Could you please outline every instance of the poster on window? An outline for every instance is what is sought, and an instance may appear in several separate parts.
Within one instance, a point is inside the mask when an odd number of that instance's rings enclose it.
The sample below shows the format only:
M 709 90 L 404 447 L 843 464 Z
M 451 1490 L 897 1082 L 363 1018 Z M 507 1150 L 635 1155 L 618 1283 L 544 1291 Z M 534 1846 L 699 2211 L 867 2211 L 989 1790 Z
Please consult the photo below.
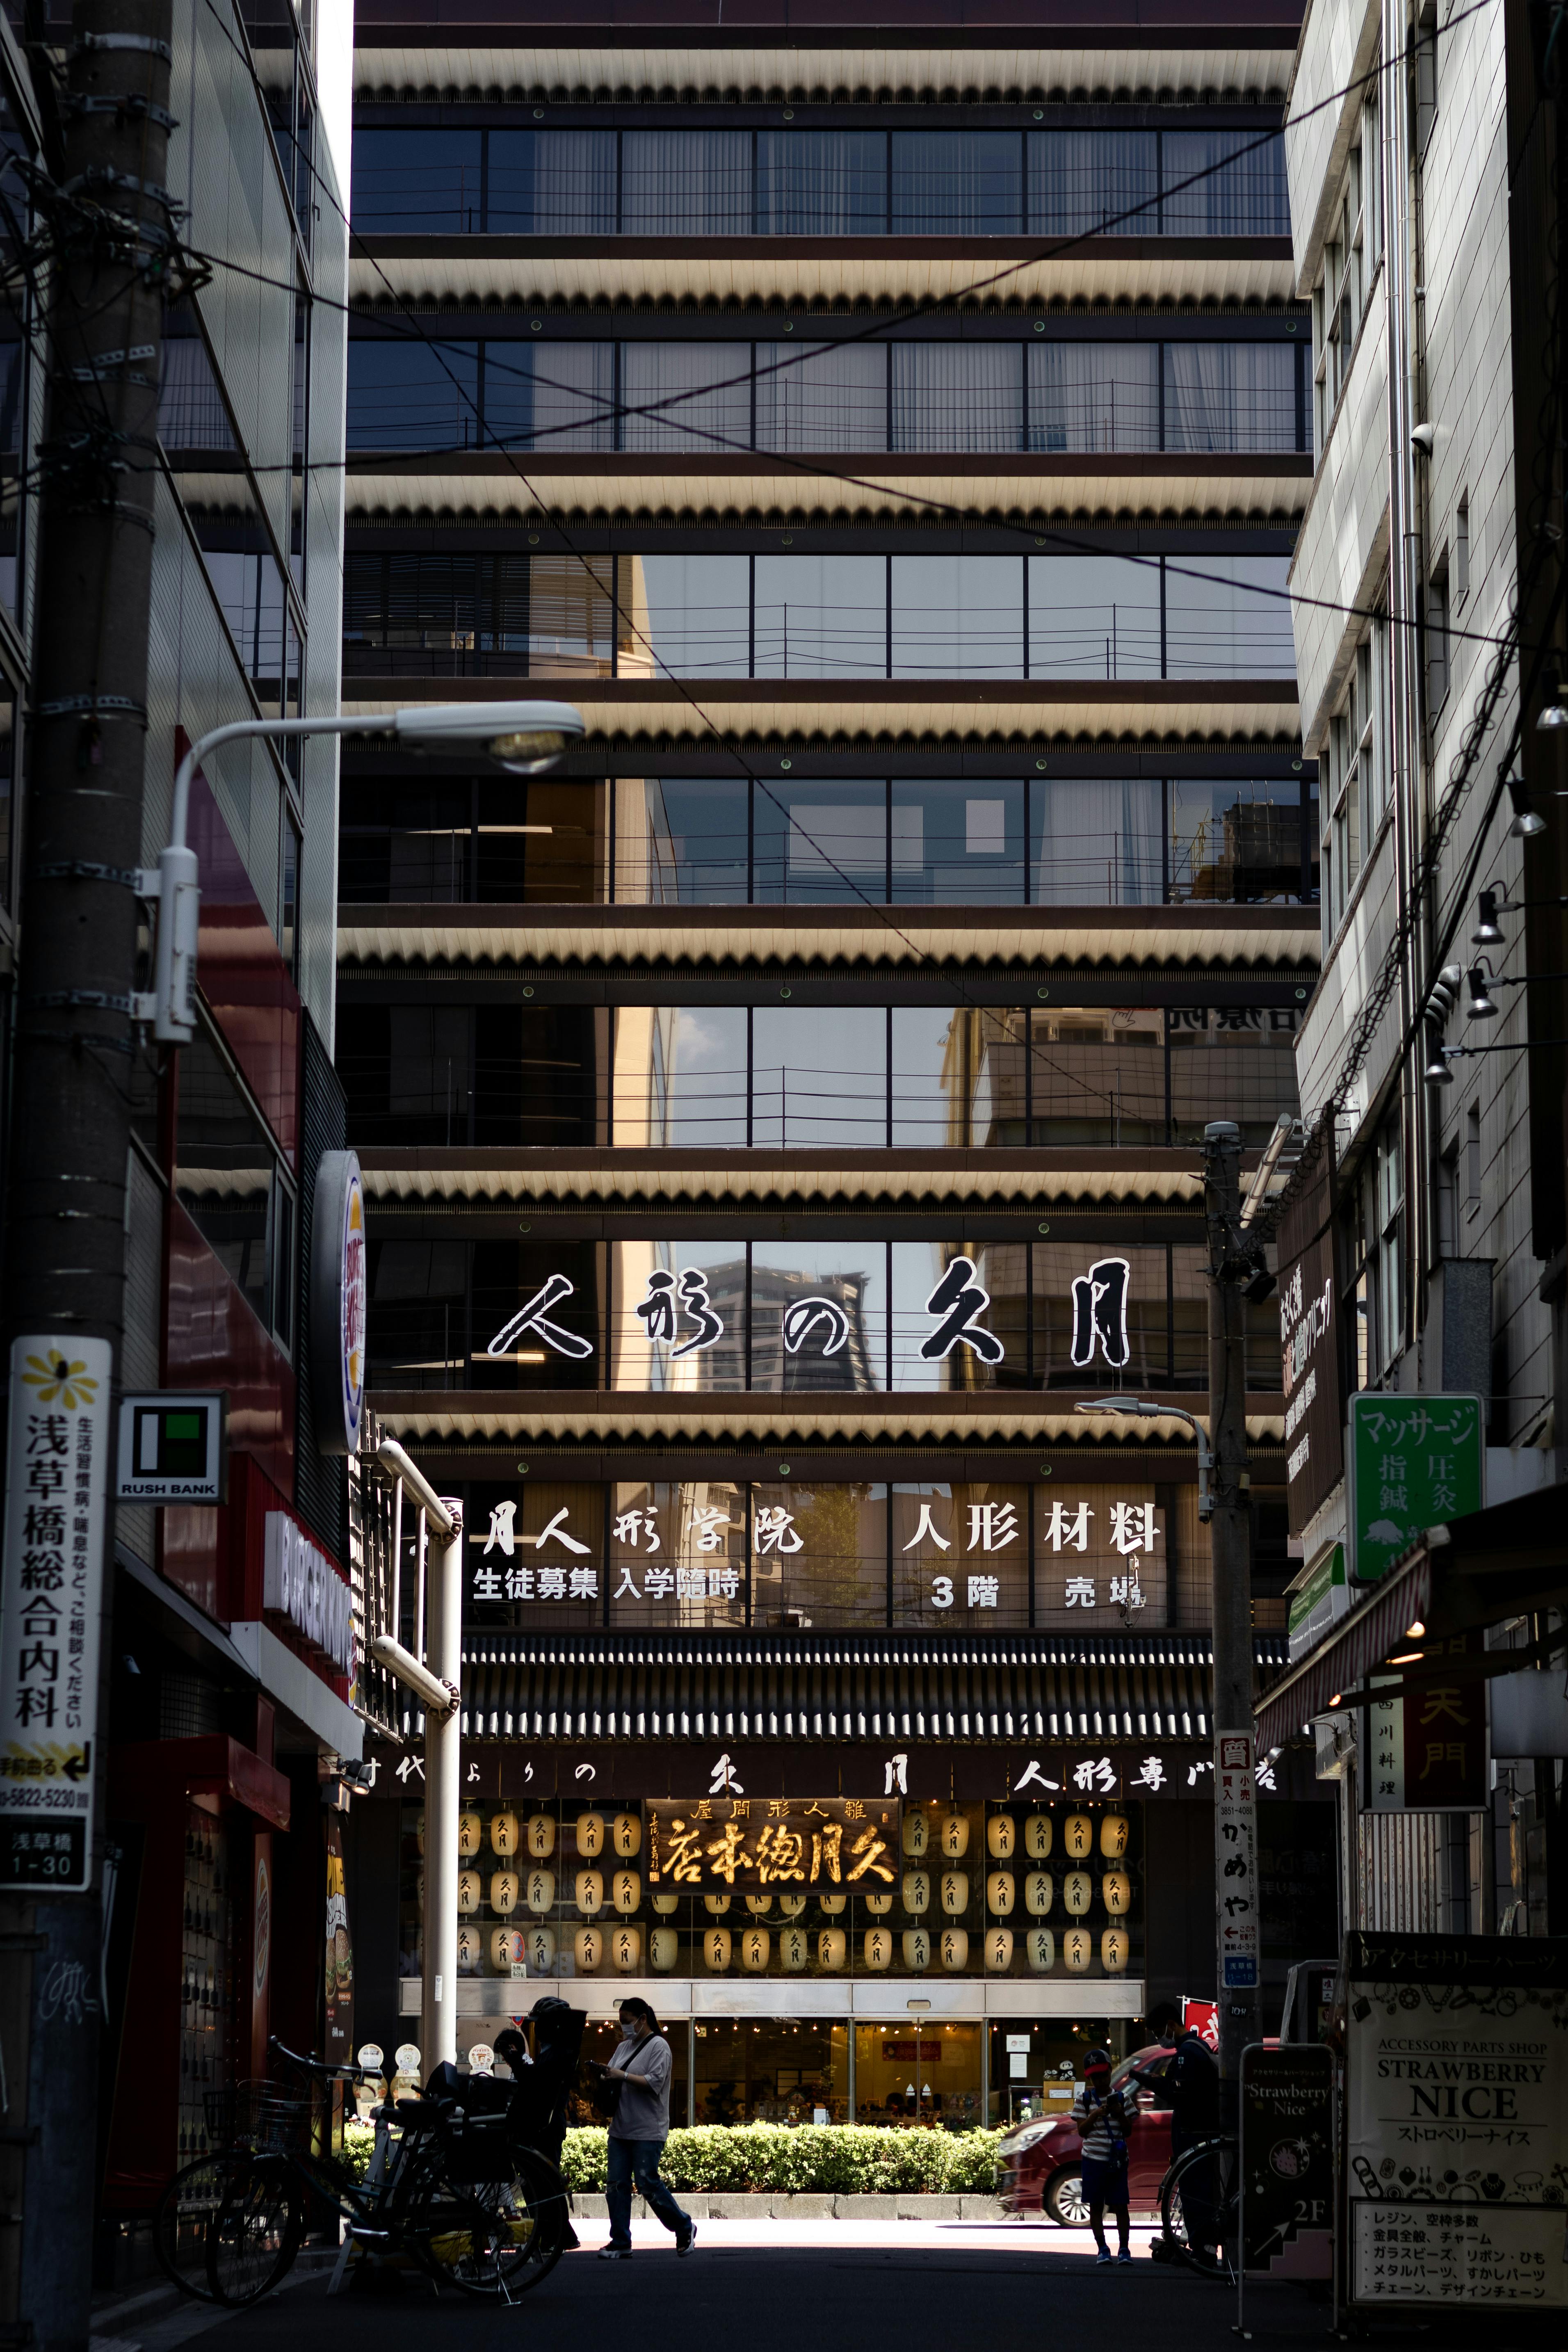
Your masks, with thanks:
M 341 1815 L 326 1815 L 326 1866 L 324 1993 L 324 2053 L 330 2063 L 351 2063 L 353 2053 L 353 1961 L 347 1910 Z

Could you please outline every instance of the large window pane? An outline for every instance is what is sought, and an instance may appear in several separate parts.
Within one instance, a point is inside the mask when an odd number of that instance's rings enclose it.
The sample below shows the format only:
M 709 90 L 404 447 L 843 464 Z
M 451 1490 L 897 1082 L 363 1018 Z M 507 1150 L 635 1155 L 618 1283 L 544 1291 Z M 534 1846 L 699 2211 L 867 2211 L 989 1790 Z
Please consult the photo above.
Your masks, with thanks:
M 1173 899 L 1300 902 L 1301 896 L 1300 788 L 1297 783 L 1208 784 L 1182 779 L 1171 783 L 1170 893 Z
M 480 230 L 481 133 L 474 130 L 429 128 L 356 128 L 353 144 L 352 215 L 355 230 L 364 234 L 468 234 Z
M 474 1012 L 474 1142 L 480 1147 L 542 1146 L 585 1147 L 597 1141 L 594 1012 L 587 1006 L 530 1007 L 480 1004 Z
M 460 903 L 468 897 L 468 863 L 472 824 L 470 793 L 467 782 L 431 786 L 350 777 L 343 782 L 340 884 L 341 895 L 346 903 Z
M 614 1485 L 610 1491 L 610 1621 L 618 1627 L 742 1627 L 746 1622 L 747 1491 L 743 1485 L 720 1480 L 657 1480 Z
M 891 562 L 892 675 L 909 678 L 1019 677 L 1023 669 L 1022 566 L 1017 559 L 1005 556 L 894 556 Z
M 263 1129 L 215 1046 L 200 1031 L 180 1055 L 174 1180 L 177 1199 L 264 1326 L 270 1328 L 273 1286 L 269 1258 L 276 1181 L 274 1155 Z
M 479 344 L 472 342 L 449 343 L 354 337 L 349 342 L 347 436 L 349 448 L 383 450 L 464 450 L 479 446 Z
M 1297 448 L 1296 352 L 1293 346 L 1265 343 L 1171 343 L 1165 347 L 1165 446 L 1171 451 L 1204 454 L 1289 452 Z
M 605 1491 L 602 1485 L 531 1478 L 509 1485 L 479 1485 L 469 1490 L 464 1544 L 465 1617 L 476 1626 L 545 1629 L 559 1627 L 585 1631 L 603 1622 L 603 1538 Z
M 972 1040 L 964 1011 L 923 1006 L 893 1007 L 890 1092 L 893 1147 L 905 1150 L 967 1149 L 971 1139 L 970 1108 L 973 1087 Z
M 618 1390 L 668 1393 L 737 1392 L 745 1388 L 747 1263 L 745 1244 L 730 1242 L 689 1244 L 650 1239 L 611 1244 L 615 1302 L 610 1385 Z
M 1033 1012 L 1030 1017 L 1030 1067 L 1034 1143 L 1041 1147 L 1087 1145 L 1123 1148 L 1163 1145 L 1166 1139 L 1164 1023 L 1158 1009 L 1064 1008 Z
M 1068 131 L 1029 133 L 1029 232 L 1065 236 L 1098 232 L 1131 236 L 1153 236 L 1159 234 L 1157 139 L 1152 131 Z
M 615 643 L 614 558 L 605 555 L 584 558 L 552 555 L 530 560 L 529 667 L 531 675 L 544 677 L 605 677 L 612 673 Z
M 587 1242 L 552 1241 L 540 1244 L 489 1241 L 472 1245 L 472 1338 L 468 1385 L 478 1388 L 533 1389 L 599 1388 L 604 1381 L 602 1292 L 605 1250 Z
M 773 131 L 759 132 L 757 143 L 757 230 L 763 234 L 794 236 L 880 234 L 886 227 L 886 142 L 882 133 L 872 131 Z
M 887 447 L 887 397 L 888 346 L 879 342 L 847 343 L 800 351 L 785 342 L 770 341 L 756 346 L 756 447 L 795 453 L 883 450 Z
M 1016 134 L 1002 131 L 895 131 L 892 141 L 892 227 L 895 235 L 971 236 L 1016 234 L 1021 226 L 1021 143 Z
M 892 787 L 891 841 L 891 897 L 896 903 L 1004 906 L 1024 902 L 1026 856 L 1024 786 L 1020 780 L 973 784 L 894 781 Z
M 901 451 L 1016 452 L 1023 446 L 1022 348 L 1015 343 L 895 343 L 890 347 L 892 448 Z
M 1023 1295 L 1025 1252 L 1018 1244 L 895 1242 L 891 1246 L 892 1336 L 892 1386 L 895 1391 L 968 1389 L 1021 1384 L 1028 1376 Z
M 490 234 L 599 235 L 613 233 L 616 226 L 616 138 L 611 131 L 491 130 L 489 133 L 486 226 Z
M 886 1377 L 887 1324 L 885 1245 L 881 1242 L 790 1243 L 758 1241 L 752 1245 L 752 1389 L 769 1393 L 882 1391 Z
M 783 1148 L 884 1148 L 886 1135 L 887 1016 L 882 1007 L 838 1007 L 826 1018 L 816 1008 L 759 1004 L 752 1015 L 752 1144 Z
M 622 229 L 627 235 L 743 236 L 752 231 L 752 141 L 748 132 L 689 130 L 625 132 L 622 142 Z
M 1088 1241 L 1066 1244 L 1036 1243 L 1033 1251 L 1033 1332 L 1035 1384 L 1039 1387 L 1087 1390 L 1092 1393 L 1169 1385 L 1166 1253 L 1163 1248 L 1099 1244 Z
M 887 620 L 887 560 L 879 555 L 758 555 L 755 560 L 755 674 L 760 677 L 880 677 L 886 675 Z
M 1129 1478 L 1113 1485 L 1074 1486 L 1069 1496 L 1056 1494 L 1043 1483 L 1032 1491 L 1037 1514 L 1036 1623 L 1107 1633 L 1160 1627 L 1167 1623 L 1167 1554 L 1173 1529 L 1158 1487 Z
M 613 344 L 605 342 L 525 344 L 519 341 L 487 340 L 484 348 L 484 413 L 487 441 L 546 451 L 609 450 L 616 446 Z
M 747 1139 L 747 1030 L 745 1007 L 709 1006 L 698 1010 L 631 1006 L 617 1009 L 615 1019 L 614 1141 L 618 1148 L 743 1148 Z
M 744 677 L 749 673 L 749 559 L 742 555 L 659 555 L 625 558 L 620 561 L 620 675 L 624 677 Z
M 1150 904 L 1161 902 L 1163 889 L 1161 832 L 1161 787 L 1157 782 L 1140 780 L 1127 782 L 1065 780 L 1036 786 L 1032 797 L 1032 900 L 1046 906 Z
M 887 1487 L 878 1484 L 810 1487 L 797 1484 L 757 1484 L 752 1486 L 752 1622 L 758 1626 L 799 1627 L 817 1622 L 837 1625 L 881 1625 L 886 1623 Z
M 892 1620 L 895 1624 L 916 1624 L 939 1632 L 961 1627 L 981 1633 L 1027 1624 L 1030 1488 L 1020 1485 L 923 1483 L 896 1486 L 892 1490 Z
M 744 777 L 700 780 L 622 778 L 616 784 L 616 900 L 636 904 L 745 904 L 748 897 L 749 786 Z
M 1289 561 L 1287 556 L 1194 555 L 1171 559 L 1167 568 L 1167 672 L 1172 678 L 1242 677 L 1294 677 L 1295 658 L 1287 583 Z
M 368 1386 L 394 1390 L 449 1389 L 467 1386 L 468 1324 L 468 1245 L 461 1242 L 372 1241 L 368 1251 Z
M 771 778 L 757 782 L 753 799 L 755 900 L 759 903 L 881 903 L 886 899 L 887 792 L 881 783 L 839 783 L 823 779 L 796 784 Z
M 1197 1140 L 1216 1103 L 1225 1103 L 1224 1116 L 1239 1123 L 1245 1144 L 1263 1145 L 1281 1114 L 1297 1115 L 1299 1108 L 1293 1046 L 1300 1015 L 1295 1007 L 1177 1007 L 1170 1014 L 1171 1079 L 1173 1139 L 1178 1144 Z
M 741 454 L 750 447 L 751 387 L 751 346 L 746 343 L 637 342 L 622 344 L 622 447 L 630 452 L 678 452 L 702 457 Z
M 1029 558 L 1030 676 L 1037 677 L 1120 679 L 1161 676 L 1161 574 L 1158 561 L 1138 561 L 1112 554 L 1061 554 Z
M 1156 450 L 1159 446 L 1159 346 L 1145 342 L 1095 343 L 1058 342 L 1029 346 L 1029 449 L 1046 454 L 1133 454 Z
M 1230 236 L 1290 234 L 1282 136 L 1273 136 L 1259 145 L 1257 132 L 1209 130 L 1165 132 L 1163 140 L 1163 222 L 1166 235 Z

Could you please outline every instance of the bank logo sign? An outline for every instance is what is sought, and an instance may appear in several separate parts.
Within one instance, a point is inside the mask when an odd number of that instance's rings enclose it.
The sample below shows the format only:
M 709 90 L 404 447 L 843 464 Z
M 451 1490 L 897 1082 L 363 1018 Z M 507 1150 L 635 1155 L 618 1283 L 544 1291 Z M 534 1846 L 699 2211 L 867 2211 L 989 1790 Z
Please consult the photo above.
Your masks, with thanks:
M 225 1398 L 221 1393 L 192 1394 L 147 1393 L 123 1396 L 119 1410 L 115 1499 L 153 1504 L 220 1504 L 226 1499 Z

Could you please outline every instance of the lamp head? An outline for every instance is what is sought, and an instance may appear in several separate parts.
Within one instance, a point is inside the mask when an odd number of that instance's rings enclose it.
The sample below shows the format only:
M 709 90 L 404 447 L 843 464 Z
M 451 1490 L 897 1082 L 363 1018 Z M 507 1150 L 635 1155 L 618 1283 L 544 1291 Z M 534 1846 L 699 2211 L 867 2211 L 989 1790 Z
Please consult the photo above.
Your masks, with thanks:
M 1424 1082 L 1430 1087 L 1448 1087 L 1454 1083 L 1453 1076 L 1440 1035 L 1434 1039 L 1429 1037 L 1426 1059 L 1423 1073 Z
M 1568 709 L 1562 699 L 1563 688 L 1560 684 L 1555 689 L 1553 697 L 1545 703 L 1537 719 L 1536 725 L 1538 731 L 1558 731 L 1568 728 Z
M 1510 778 L 1507 788 L 1514 814 L 1510 832 L 1512 836 L 1523 839 L 1541 835 L 1546 830 L 1544 818 L 1530 808 L 1525 786 L 1520 779 Z M 1554 725 L 1568 724 L 1568 713 L 1553 720 Z M 1538 724 L 1545 724 L 1546 716 L 1544 712 Z M 1562 706 L 1550 706 L 1560 710 Z
M 492 701 L 454 706 L 416 706 L 395 712 L 393 733 L 399 746 L 414 752 L 466 755 L 486 759 L 509 772 L 524 776 L 545 772 L 585 730 L 582 714 L 565 703 L 541 701 L 518 702 Z
M 1166 1409 L 1160 1404 L 1145 1400 L 1118 1396 L 1091 1400 L 1079 1400 L 1075 1405 L 1075 1411 L 1082 1412 L 1112 1412 L 1130 1416 L 1157 1417 Z
M 1479 893 L 1477 927 L 1472 935 L 1472 943 L 1479 948 L 1503 945 L 1503 936 L 1497 923 L 1498 902 L 1499 893 L 1495 887 L 1489 887 Z
M 1490 976 L 1481 964 L 1470 969 L 1468 974 L 1469 999 L 1467 1008 L 1468 1017 L 1473 1019 L 1493 1019 L 1497 1017 L 1498 1009 L 1488 990 L 1488 982 Z

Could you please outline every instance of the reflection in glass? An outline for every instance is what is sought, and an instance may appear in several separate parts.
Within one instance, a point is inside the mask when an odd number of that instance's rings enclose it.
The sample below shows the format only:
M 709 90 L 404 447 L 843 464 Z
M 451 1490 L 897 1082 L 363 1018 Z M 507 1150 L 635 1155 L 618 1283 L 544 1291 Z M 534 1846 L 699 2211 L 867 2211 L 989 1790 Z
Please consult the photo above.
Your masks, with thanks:
M 1158 561 L 1096 554 L 1040 556 L 1029 559 L 1030 676 L 1037 677 L 1114 679 L 1161 676 L 1161 573 Z
M 1158 1008 L 1061 1008 L 1034 1012 L 1030 1017 L 1030 1068 L 1034 1144 L 1046 1147 L 1081 1144 L 1117 1148 L 1164 1144 L 1166 1139 L 1164 1019 Z
M 368 1386 L 389 1390 L 449 1389 L 468 1385 L 468 1245 L 460 1242 L 371 1241 L 368 1251 Z
M 880 1391 L 886 1381 L 886 1303 L 885 1245 L 880 1243 L 783 1243 L 758 1241 L 752 1244 L 752 1389 L 771 1393 L 846 1391 Z
M 1296 785 L 1248 783 L 1208 784 L 1183 778 L 1171 783 L 1170 895 L 1173 900 L 1209 899 L 1247 903 L 1300 901 L 1302 896 L 1300 793 Z
M 747 1014 L 744 1007 L 659 1008 L 633 1006 L 619 1008 L 615 1015 L 614 1141 L 619 1149 L 700 1149 L 743 1147 L 747 1141 Z
M 935 1631 L 959 1627 L 984 1633 L 1028 1622 L 1029 1486 L 979 1484 L 921 1483 L 895 1485 L 892 1495 L 892 1622 L 913 1623 Z
M 749 893 L 749 786 L 744 778 L 692 780 L 619 778 L 616 782 L 616 901 L 634 904 L 746 904 Z
M 892 1013 L 890 1105 L 892 1146 L 905 1150 L 967 1148 L 970 1139 L 969 1112 L 970 1091 L 963 1013 L 952 1010 L 921 1006 L 894 1006 Z
M 1122 1389 L 1134 1393 L 1141 1385 L 1170 1386 L 1166 1251 L 1158 1246 L 1036 1244 L 1033 1250 L 1033 1343 L 1036 1386 L 1087 1390 L 1093 1394 Z M 1097 1333 L 1074 1297 L 1074 1286 L 1100 1258 L 1124 1260 L 1129 1269 L 1125 1287 L 1125 1327 L 1130 1353 L 1124 1365 L 1110 1360 L 1102 1334 Z M 1077 1351 L 1081 1360 L 1074 1362 L 1076 1322 Z
M 479 348 L 476 342 L 444 342 L 356 336 L 349 341 L 347 443 L 350 449 L 464 451 L 479 445 Z
M 356 228 L 367 234 L 470 234 L 481 229 L 481 131 L 463 129 L 359 127 L 353 142 L 352 214 Z
M 1164 132 L 1163 152 L 1163 212 L 1166 234 L 1179 236 L 1289 235 L 1289 226 L 1283 138 L 1276 137 L 1260 142 L 1257 131 L 1199 130 Z
M 174 1169 L 174 1195 L 265 1328 L 271 1325 L 275 1288 L 270 1260 L 276 1171 L 273 1151 L 260 1124 L 216 1048 L 200 1030 L 181 1055 Z
M 621 447 L 632 452 L 679 452 L 701 457 L 728 455 L 750 446 L 752 348 L 745 343 L 628 342 L 622 345 Z
M 746 1488 L 724 1480 L 657 1480 L 616 1484 L 611 1488 L 609 1574 L 611 1622 L 619 1627 L 740 1627 L 746 1622 Z
M 1160 445 L 1159 346 L 1129 342 L 1104 344 L 1059 342 L 1029 348 L 1030 449 L 1047 454 L 1134 454 L 1156 450 Z
M 628 1240 L 610 1244 L 614 1264 L 615 1309 L 610 1385 L 618 1390 L 683 1394 L 742 1391 L 745 1386 L 747 1259 L 744 1243 L 695 1244 Z
M 859 1484 L 816 1487 L 784 1482 L 752 1486 L 752 1623 L 758 1626 L 805 1627 L 818 1621 L 847 1625 L 886 1623 L 886 1486 Z
M 1020 563 L 1013 556 L 894 556 L 891 561 L 891 672 L 895 677 L 1019 677 L 1023 673 L 1023 582 Z
M 492 128 L 489 133 L 486 228 L 489 234 L 551 235 L 606 235 L 616 227 L 616 133 L 589 130 L 541 131 Z M 357 192 L 359 177 L 357 142 L 353 172 Z
M 620 561 L 619 675 L 624 677 L 745 677 L 750 669 L 749 559 L 742 555 L 676 555 L 633 556 Z
M 886 450 L 888 348 L 874 342 L 834 344 L 810 352 L 782 341 L 763 341 L 755 347 L 756 448 L 795 453 Z
M 1284 556 L 1206 555 L 1172 558 L 1168 562 L 1167 673 L 1171 677 L 1295 677 L 1295 658 L 1287 583 L 1290 558 Z
M 1141 779 L 1124 782 L 1054 781 L 1033 793 L 1032 900 L 1039 905 L 1158 904 L 1163 895 L 1160 784 Z
M 615 560 L 609 557 L 550 555 L 530 561 L 528 628 L 529 672 L 537 677 L 607 677 L 614 667 L 615 625 Z
M 1258 453 L 1293 451 L 1297 446 L 1296 356 L 1294 346 L 1261 342 L 1179 343 L 1166 345 L 1166 447 L 1173 451 L 1209 454 L 1235 451 Z
M 893 234 L 964 236 L 1016 235 L 1021 226 L 1021 155 L 1017 135 L 1005 131 L 894 132 L 892 142 L 891 220 Z
M 585 1242 L 520 1243 L 482 1240 L 472 1244 L 472 1331 L 469 1385 L 495 1389 L 594 1389 L 602 1385 L 604 1375 L 602 1303 L 605 1246 Z M 567 1285 L 550 1302 L 543 1319 L 552 1329 L 512 1330 L 522 1309 L 557 1281 Z M 563 1332 L 586 1351 L 579 1354 L 553 1343 L 551 1331 Z M 492 1354 L 489 1344 L 506 1335 L 508 1345 Z
M 1025 789 L 1021 781 L 1006 780 L 978 784 L 894 781 L 891 796 L 891 896 L 894 902 L 993 906 L 1024 903 L 1026 876 Z
M 622 231 L 628 236 L 746 236 L 752 228 L 751 134 L 747 131 L 677 130 L 622 133 Z
M 1160 231 L 1158 142 L 1152 131 L 1054 131 L 1028 134 L 1028 202 L 1030 232 L 1066 236 L 1097 233 L 1152 236 Z
M 882 677 L 887 669 L 887 561 L 883 556 L 759 554 L 755 560 L 755 674 L 759 677 Z
M 880 783 L 841 783 L 824 779 L 798 784 L 770 779 L 759 782 L 753 803 L 754 899 L 760 903 L 881 903 L 887 895 L 887 787 Z
M 1264 1144 L 1280 1115 L 1299 1113 L 1294 1045 L 1300 1013 L 1296 1008 L 1229 1006 L 1222 1008 L 1176 1007 L 1169 1014 L 1173 1139 L 1180 1143 L 1196 1139 L 1217 1102 L 1225 1103 L 1225 1116 L 1238 1121 L 1245 1144 Z
M 891 345 L 891 446 L 894 450 L 972 453 L 1015 452 L 1022 446 L 1023 347 L 1016 343 L 912 342 Z
M 884 1148 L 886 1140 L 887 1015 L 881 1007 L 837 1007 L 826 1018 L 818 1008 L 757 1005 L 752 1016 L 752 1144 L 760 1148 Z
M 544 451 L 607 450 L 615 448 L 615 346 L 607 342 L 554 342 L 546 346 L 488 338 L 484 349 L 484 421 L 487 444 L 513 445 Z
M 939 1391 L 1021 1384 L 1027 1379 L 1027 1348 L 1024 1295 L 1026 1252 L 1021 1245 L 944 1242 L 891 1244 L 891 1384 L 894 1390 Z M 941 1347 L 944 1354 L 922 1352 Z

